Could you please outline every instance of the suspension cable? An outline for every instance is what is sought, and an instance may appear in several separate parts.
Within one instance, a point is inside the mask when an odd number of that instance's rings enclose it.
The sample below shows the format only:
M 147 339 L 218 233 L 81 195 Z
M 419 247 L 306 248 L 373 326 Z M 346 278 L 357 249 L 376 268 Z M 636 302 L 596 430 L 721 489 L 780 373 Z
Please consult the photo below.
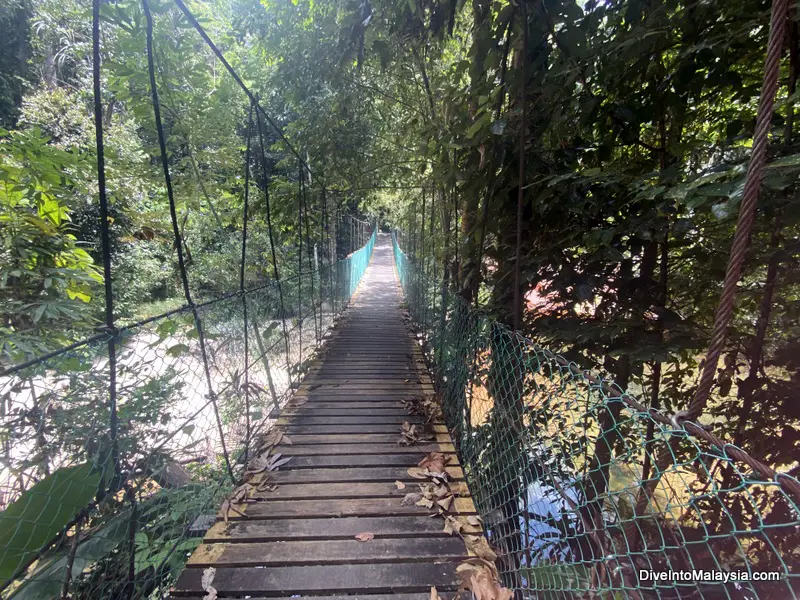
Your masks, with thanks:
M 520 64 L 521 76 L 520 87 L 520 94 L 521 116 L 519 142 L 519 159 L 518 192 L 516 212 L 516 233 L 514 275 L 514 291 L 513 295 L 514 303 L 512 320 L 513 324 L 513 331 L 519 331 L 522 316 L 521 279 L 521 266 L 522 226 L 524 195 L 525 167 L 526 113 L 526 67 L 528 48 L 528 19 L 526 1 L 520 3 L 522 14 L 522 50 Z
M 252 130 L 254 105 L 251 100 L 248 115 L 246 138 L 243 205 L 243 217 L 239 290 L 241 295 L 243 315 L 244 335 L 244 361 L 245 367 L 243 375 L 244 385 L 246 430 L 243 463 L 247 467 L 251 431 L 250 408 L 249 371 L 248 365 L 249 357 L 248 306 L 245 291 L 245 272 L 248 226 L 249 193 L 250 179 L 251 137 Z
M 284 336 L 285 346 L 287 376 L 289 380 L 289 387 L 293 388 L 291 369 L 290 355 L 285 315 L 285 307 L 280 277 L 277 262 L 271 216 L 269 189 L 269 178 L 267 173 L 266 160 L 266 154 L 263 136 L 263 128 L 261 120 L 261 114 L 257 109 L 256 116 L 259 138 L 259 145 L 261 157 L 262 177 L 265 195 L 266 213 L 272 261 L 274 279 L 278 288 L 281 312 L 281 319 Z M 255 99 L 256 108 L 258 105 L 258 95 Z
M 740 210 L 718 307 L 703 371 L 694 398 L 682 417 L 688 420 L 694 420 L 703 412 L 709 397 L 719 358 L 727 337 L 727 332 L 733 313 L 733 306 L 755 217 L 755 211 L 760 191 L 775 97 L 778 86 L 779 69 L 789 0 L 773 0 L 767 55 L 765 60 L 764 75 L 758 109 L 752 151 L 746 175 Z
M 113 297 L 108 202 L 106 185 L 103 128 L 103 116 L 101 92 L 100 51 L 100 0 L 93 0 L 92 43 L 92 64 L 95 135 L 97 158 L 97 173 L 100 209 L 100 228 L 103 260 L 105 307 L 105 327 L 110 336 L 107 343 L 109 362 L 109 434 L 111 445 L 111 455 L 114 471 L 114 480 L 109 488 L 113 490 L 120 483 L 121 475 L 118 441 L 117 387 L 116 376 L 117 365 L 116 348 L 118 333 L 115 323 Z M 103 495 L 103 491 L 98 489 L 99 495 Z M 101 479 L 100 486 L 105 485 Z
M 155 75 L 155 67 L 153 53 L 153 20 L 148 0 L 141 0 L 146 19 L 146 48 L 148 68 L 155 122 L 158 136 L 160 155 L 166 187 L 175 244 L 177 252 L 179 269 L 186 301 L 192 312 L 199 342 L 209 397 L 211 400 L 220 436 L 220 441 L 228 474 L 235 485 L 235 480 L 224 438 L 224 431 L 216 400 L 216 395 L 213 388 L 207 354 L 205 337 L 201 320 L 191 295 L 182 249 L 182 240 L 178 224 L 173 190 L 166 147 L 165 135 L 161 118 L 160 106 Z
M 254 94 L 244 83 L 242 79 L 225 58 L 224 55 L 210 38 L 207 33 L 184 3 L 182 0 L 174 0 L 175 4 L 184 14 L 190 23 L 217 57 L 234 80 L 254 104 L 257 112 L 261 114 L 282 140 L 304 168 L 311 174 L 311 170 L 300 154 L 294 147 L 288 139 L 282 130 L 261 106 L 258 101 L 258 94 Z
M 310 231 L 308 202 L 307 199 L 307 187 L 304 180 L 304 175 L 301 169 L 302 192 L 301 196 L 303 209 L 305 216 L 305 230 L 307 253 L 307 262 L 311 276 L 310 280 L 311 288 L 311 303 L 314 322 L 315 338 L 315 345 L 318 345 L 321 337 L 321 321 L 318 325 L 317 310 L 317 306 L 314 300 L 316 287 L 315 280 L 314 261 L 312 257 L 312 251 Z
M 299 352 L 299 369 L 302 369 L 303 359 L 303 314 L 302 291 L 302 262 L 303 240 L 303 208 L 302 201 L 303 171 L 302 164 L 298 163 L 298 191 L 297 195 L 298 213 L 298 227 L 297 231 L 298 239 L 298 303 Z

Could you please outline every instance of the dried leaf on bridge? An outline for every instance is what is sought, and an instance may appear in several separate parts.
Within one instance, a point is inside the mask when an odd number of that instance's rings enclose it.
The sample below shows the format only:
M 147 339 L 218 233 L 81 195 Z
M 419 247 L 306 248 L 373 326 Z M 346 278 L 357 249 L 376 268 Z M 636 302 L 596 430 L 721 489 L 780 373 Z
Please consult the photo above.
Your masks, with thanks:
M 418 463 L 418 467 L 437 477 L 447 478 L 446 470 L 445 468 L 449 460 L 449 456 L 439 452 L 431 452 Z
M 479 558 L 492 562 L 497 559 L 497 555 L 489 545 L 485 537 L 468 535 L 464 537 L 468 550 Z

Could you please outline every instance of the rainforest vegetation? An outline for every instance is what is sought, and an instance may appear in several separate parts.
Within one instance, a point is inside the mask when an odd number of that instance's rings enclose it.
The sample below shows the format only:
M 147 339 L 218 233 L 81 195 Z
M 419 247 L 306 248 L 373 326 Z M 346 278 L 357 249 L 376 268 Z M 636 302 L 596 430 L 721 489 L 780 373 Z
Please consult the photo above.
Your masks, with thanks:
M 678 410 L 690 397 L 720 291 L 751 143 L 768 33 L 769 6 L 762 2 L 531 2 L 529 6 L 499 2 L 264 2 L 194 4 L 228 58 L 317 171 L 343 212 L 383 214 L 385 223 L 410 231 L 420 227 L 421 185 L 438 212 L 435 239 L 442 254 L 446 229 L 453 231 L 453 286 L 468 299 L 482 293 L 484 307 L 506 323 L 512 320 L 520 130 L 525 109 L 522 281 L 527 298 L 547 298 L 525 306 L 524 332 L 606 371 L 622 386 L 638 381 L 656 404 Z M 2 360 L 5 365 L 53 349 L 92 330 L 102 312 L 102 292 L 91 99 L 90 6 L 78 1 L 3 0 L 0 117 L 2 124 Z M 759 441 L 763 458 L 792 462 L 787 450 L 797 445 L 798 325 L 796 176 L 800 170 L 794 123 L 798 37 L 793 16 L 788 31 L 762 197 L 717 388 L 720 400 L 709 416 L 727 434 Z M 158 70 L 181 221 L 190 255 L 189 280 L 204 294 L 222 293 L 236 287 L 236 244 L 241 226 L 241 192 L 247 101 L 172 2 L 153 3 Z M 113 263 L 119 315 L 126 317 L 153 315 L 181 298 L 147 87 L 143 12 L 138 2 L 103 3 L 103 96 L 107 134 Z M 290 270 L 296 232 L 296 164 L 277 164 L 273 207 L 281 259 Z M 265 243 L 264 208 L 256 197 L 250 234 Z M 249 267 L 252 280 L 269 275 L 267 260 Z
M 247 152 L 249 101 L 172 0 L 153 0 L 155 66 L 189 284 L 199 302 L 238 289 L 245 155 L 252 173 L 269 172 L 270 215 L 259 174 L 251 191 L 246 287 L 266 283 L 273 277 L 267 222 L 272 219 L 278 264 L 286 278 L 303 270 L 297 249 L 306 233 L 298 221 L 298 186 L 308 186 L 311 232 L 324 228 L 323 201 L 336 223 L 339 259 L 365 242 L 364 230 L 347 224 L 375 216 L 383 228 L 401 230 L 400 243 L 412 257 L 437 263 L 450 291 L 498 321 L 587 368 L 596 369 L 667 414 L 686 408 L 694 393 L 718 303 L 751 150 L 769 32 L 770 3 L 760 0 L 207 0 L 187 4 L 313 173 L 307 180 L 275 130 L 263 129 L 265 155 Z M 92 6 L 86 0 L 0 0 L 0 364 L 4 367 L 35 358 L 95 333 L 105 317 L 92 86 Z M 800 204 L 797 200 L 800 152 L 795 113 L 800 52 L 799 13 L 792 7 L 788 17 L 763 184 L 734 314 L 710 401 L 701 420 L 707 428 L 769 464 L 797 476 L 800 438 Z M 163 313 L 184 304 L 150 94 L 144 6 L 137 0 L 101 2 L 101 66 L 113 287 L 117 320 L 123 324 Z M 143 401 L 140 416 L 162 405 Z M 333 254 L 320 239 L 320 257 Z

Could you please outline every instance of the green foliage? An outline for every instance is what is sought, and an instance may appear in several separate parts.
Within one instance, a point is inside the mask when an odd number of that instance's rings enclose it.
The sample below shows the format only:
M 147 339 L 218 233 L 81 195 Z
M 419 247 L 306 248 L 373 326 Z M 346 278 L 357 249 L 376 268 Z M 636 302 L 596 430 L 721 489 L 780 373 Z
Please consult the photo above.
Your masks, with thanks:
M 11 362 L 52 349 L 59 344 L 71 339 L 74 331 L 84 332 L 93 321 L 91 302 L 102 279 L 90 255 L 71 231 L 69 202 L 73 186 L 73 177 L 79 176 L 87 167 L 82 157 L 48 145 L 48 140 L 38 129 L 12 133 L 0 139 L 0 218 L 1 260 L 4 266 L 0 283 L 0 329 L 3 339 L 0 351 L 0 362 Z
M 87 464 L 60 468 L 39 481 L 5 509 L 0 518 L 0 539 L 4 548 L 0 570 L 0 581 L 5 583 L 23 566 L 32 560 L 40 548 L 57 534 L 84 509 L 88 506 L 97 493 L 106 473 L 92 464 Z
M 82 538 L 76 548 L 73 560 L 73 572 L 79 575 L 71 590 L 75 598 L 90 598 L 102 594 L 106 597 L 113 597 L 123 589 L 128 567 L 126 546 L 129 538 L 131 519 L 136 521 L 136 570 L 141 592 L 152 590 L 162 578 L 168 581 L 176 576 L 182 565 L 182 556 L 196 548 L 199 538 L 184 538 L 187 518 L 194 518 L 217 501 L 214 490 L 206 486 L 193 485 L 181 488 L 161 490 L 142 500 L 135 515 L 131 508 L 125 508 L 109 517 L 98 515 L 88 529 L 84 528 Z M 57 596 L 62 589 L 64 569 L 69 559 L 70 545 L 66 544 L 44 558 L 36 568 L 10 596 L 16 600 L 21 600 Z M 163 569 L 157 578 L 155 570 L 159 568 Z
M 349 2 L 214 2 L 189 4 L 232 64 L 310 166 L 307 220 L 321 256 L 343 258 L 359 245 L 351 216 L 380 213 L 383 225 L 404 229 L 403 244 L 438 286 L 447 272 L 447 290 L 510 326 L 518 298 L 523 298 L 521 331 L 581 364 L 598 368 L 668 412 L 682 409 L 691 397 L 718 299 L 750 150 L 766 45 L 768 2 L 649 2 L 433 0 Z M 103 313 L 90 70 L 88 5 L 72 0 L 6 0 L 0 7 L 0 87 L 0 123 L 19 128 L 0 137 L 0 364 L 5 365 L 60 347 L 91 332 Z M 786 55 L 759 210 L 726 353 L 705 422 L 716 433 L 795 473 L 798 435 L 798 280 L 798 145 L 793 123 L 795 96 Z M 172 2 L 154 2 L 156 67 L 178 221 L 192 294 L 201 301 L 237 289 L 242 223 L 247 100 Z M 149 317 L 184 303 L 158 150 L 144 52 L 144 19 L 139 1 L 102 4 L 102 104 L 111 213 L 112 281 L 119 320 Z M 298 164 L 272 129 L 264 128 L 265 159 L 253 139 L 246 287 L 264 285 L 272 275 L 265 203 L 269 194 L 278 266 L 289 302 L 281 309 L 272 287 L 254 310 L 266 320 L 299 314 L 296 280 L 302 231 L 298 226 Z M 99 353 L 94 347 L 73 359 L 65 394 L 50 390 L 10 420 L 32 430 L 47 405 L 55 417 L 39 450 L 44 457 L 97 452 L 92 441 L 104 429 L 105 383 L 88 365 Z M 126 364 L 121 439 L 123 459 L 140 467 L 139 427 L 161 435 L 176 425 L 169 404 L 186 392 L 179 369 L 144 374 Z M 197 350 L 187 324 L 167 319 L 159 322 L 151 350 L 179 365 Z M 224 419 L 233 423 L 241 407 L 234 389 Z M 261 324 L 271 345 L 281 336 L 275 321 Z M 526 415 L 542 429 L 551 424 L 547 410 Z M 517 199 L 522 185 L 521 246 L 517 254 Z M 145 341 L 132 335 L 124 340 L 129 359 Z M 505 444 L 489 422 L 482 433 L 491 444 Z M 105 557 L 112 572 L 125 570 L 124 556 Z M 787 38 L 788 55 L 798 56 L 796 32 Z M 738 519 L 755 518 L 739 505 L 731 509 Z M 222 370 L 236 383 L 242 371 L 233 366 Z M 35 385 L 22 380 L 8 399 Z M 315 237 L 325 224 L 333 244 Z M 453 345 L 444 351 L 456 359 L 465 349 Z M 513 286 L 518 255 L 522 289 Z M 330 221 L 323 223 L 321 182 Z M 762 320 L 768 325 L 765 340 L 755 334 Z M 39 469 L 38 453 L 22 467 Z M 220 464 L 197 467 L 216 473 Z M 773 302 L 761 302 L 771 287 Z
M 118 313 L 124 317 L 139 315 L 144 309 L 145 302 L 161 301 L 176 297 L 179 291 L 179 276 L 174 264 L 171 264 L 171 245 L 162 240 L 142 240 L 134 243 L 123 244 L 116 256 L 114 275 L 115 281 L 120 283 L 116 289 L 116 300 Z

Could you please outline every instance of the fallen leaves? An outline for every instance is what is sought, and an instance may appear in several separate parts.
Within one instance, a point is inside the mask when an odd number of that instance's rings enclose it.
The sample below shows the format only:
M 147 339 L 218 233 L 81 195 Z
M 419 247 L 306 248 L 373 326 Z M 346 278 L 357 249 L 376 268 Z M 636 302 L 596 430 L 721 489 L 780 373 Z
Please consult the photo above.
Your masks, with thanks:
M 407 469 L 407 473 L 412 477 L 416 479 L 428 479 L 443 482 L 448 479 L 448 475 L 446 471 L 446 466 L 450 460 L 450 456 L 437 452 L 431 452 L 422 459 L 416 467 L 411 467 Z
M 360 542 L 368 542 L 373 540 L 375 536 L 375 534 L 370 532 L 363 532 L 356 535 L 354 538 Z
M 465 526 L 461 518 L 450 515 L 444 515 L 445 523 L 444 527 L 443 532 L 449 535 L 458 534 L 460 535 Z
M 444 514 L 445 524 L 443 532 L 449 535 L 457 534 L 461 536 L 463 531 L 469 528 L 469 523 L 465 517 L 447 514 L 445 516 Z
M 475 527 L 482 527 L 483 521 L 481 517 L 473 515 L 471 515 L 467 517 L 467 522 L 471 525 Z
M 424 424 L 412 424 L 408 422 L 404 422 L 401 429 L 401 437 L 398 443 L 402 445 L 413 445 L 423 441 L 429 441 L 435 439 L 435 433 L 432 428 L 431 423 L 434 421 L 442 421 L 442 415 L 441 409 L 436 399 L 435 394 L 422 397 L 402 401 L 410 415 L 415 416 L 424 416 L 425 420 Z
M 251 476 L 270 471 L 274 471 L 291 460 L 291 457 L 283 458 L 281 453 L 278 453 L 270 455 L 262 454 L 254 458 L 250 463 L 245 474 Z
M 409 493 L 404 497 L 402 504 L 414 504 L 430 509 L 436 509 L 436 513 L 444 519 L 444 533 L 461 536 L 470 554 L 474 555 L 457 567 L 456 574 L 460 584 L 460 590 L 466 590 L 471 592 L 475 600 L 512 600 L 513 592 L 500 584 L 499 574 L 494 562 L 498 557 L 486 539 L 480 532 L 482 525 L 482 519 L 475 515 L 464 516 L 451 514 L 455 504 L 455 497 L 448 481 L 446 468 L 451 456 L 438 452 L 430 452 L 416 466 L 408 469 L 409 476 L 429 481 L 419 484 L 420 493 Z M 431 600 L 441 600 L 435 587 L 431 589 Z
M 246 518 L 247 515 L 240 509 L 235 506 L 235 502 L 245 502 L 248 500 L 238 500 L 233 497 L 241 495 L 237 488 L 232 497 L 227 498 L 223 501 L 220 509 L 226 526 L 230 517 L 230 513 L 232 512 L 242 517 Z M 245 490 L 245 498 L 247 493 Z
M 439 513 L 445 513 L 451 510 L 455 500 L 447 482 L 447 474 L 445 466 L 450 460 L 450 456 L 437 452 L 431 452 L 420 461 L 417 467 L 408 468 L 407 472 L 412 478 L 428 480 L 427 484 L 419 484 L 420 494 L 407 494 L 403 500 L 403 504 L 415 504 L 430 509 L 436 507 Z
M 465 586 L 473 574 L 483 569 L 488 570 L 492 578 L 499 581 L 499 572 L 495 564 L 480 558 L 473 557 L 465 560 L 456 568 L 456 576 L 462 589 L 470 589 Z
M 395 485 L 398 490 L 402 490 L 406 488 L 407 487 L 406 484 L 401 481 L 397 480 L 395 481 Z
M 416 479 L 428 479 L 429 476 L 426 469 L 423 469 L 419 467 L 411 467 L 407 469 L 408 475 Z
M 511 600 L 514 592 L 501 586 L 495 565 L 484 560 L 469 559 L 457 567 L 456 575 L 460 583 L 460 589 L 471 591 L 476 600 Z
M 469 551 L 478 557 L 487 561 L 493 562 L 497 559 L 497 555 L 489 545 L 484 536 L 464 536 L 464 540 Z
M 432 477 L 446 479 L 447 477 L 445 467 L 451 458 L 449 456 L 439 452 L 431 452 L 418 463 L 418 467 L 428 472 Z
M 405 505 L 416 504 L 422 499 L 422 494 L 418 493 L 410 493 L 406 494 L 401 502 L 401 505 Z
M 260 443 L 259 452 L 263 452 L 281 443 L 285 437 L 283 431 L 277 428 L 272 428 L 267 433 L 260 435 Z
M 284 408 L 284 414 L 292 414 L 299 410 L 300 408 L 308 402 L 308 398 L 295 398 L 288 402 Z
M 222 503 L 221 510 L 224 521 L 227 525 L 232 512 L 246 519 L 246 514 L 237 505 L 255 502 L 260 498 L 259 494 L 274 491 L 277 487 L 270 474 L 290 461 L 292 457 L 283 457 L 281 453 L 271 453 L 278 444 L 291 445 L 291 441 L 279 428 L 274 428 L 265 434 L 261 435 L 258 455 L 251 459 L 244 473 L 244 482 L 236 488 Z
M 421 416 L 425 417 L 427 423 L 444 420 L 440 404 L 435 394 L 430 394 L 425 396 L 402 401 L 410 415 Z
M 429 441 L 434 439 L 434 432 L 427 430 L 425 426 L 421 424 L 413 424 L 413 425 L 406 421 L 401 425 L 401 436 L 398 442 L 401 445 L 409 446 L 417 444 L 423 441 Z

